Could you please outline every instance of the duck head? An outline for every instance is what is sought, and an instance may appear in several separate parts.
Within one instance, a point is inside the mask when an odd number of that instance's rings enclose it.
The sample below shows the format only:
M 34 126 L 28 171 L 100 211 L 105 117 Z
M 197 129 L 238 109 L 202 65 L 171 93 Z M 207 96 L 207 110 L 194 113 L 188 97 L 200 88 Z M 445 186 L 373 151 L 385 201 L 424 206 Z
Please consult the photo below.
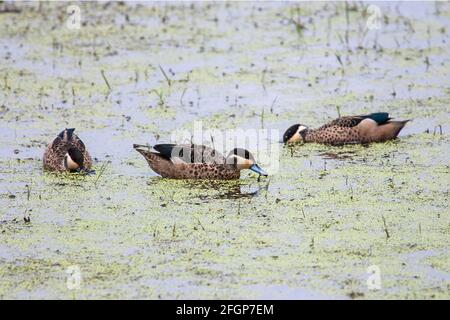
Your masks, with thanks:
M 304 135 L 308 129 L 308 127 L 301 124 L 297 124 L 293 125 L 287 129 L 283 136 L 283 142 L 286 143 L 291 143 L 304 141 Z
M 256 162 L 252 154 L 248 150 L 239 148 L 235 148 L 229 153 L 226 159 L 226 163 L 232 165 L 236 167 L 240 170 L 247 169 L 251 170 L 259 174 L 265 176 L 269 176 Z

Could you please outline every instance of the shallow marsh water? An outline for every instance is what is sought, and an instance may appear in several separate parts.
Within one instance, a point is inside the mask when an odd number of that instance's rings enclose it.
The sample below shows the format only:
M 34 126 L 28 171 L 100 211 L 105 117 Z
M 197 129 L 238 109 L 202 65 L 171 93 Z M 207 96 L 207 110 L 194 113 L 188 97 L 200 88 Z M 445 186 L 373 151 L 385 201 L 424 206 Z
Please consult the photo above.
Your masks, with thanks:
M 450 298 L 449 130 L 450 4 L 429 2 L 377 3 L 383 15 L 381 29 L 364 31 L 368 15 L 364 13 L 368 4 L 342 3 L 126 3 L 80 3 L 83 24 L 78 31 L 66 28 L 67 3 L 16 3 L 19 12 L 0 12 L 0 279 L 0 298 L 288 298 Z M 207 129 L 256 128 L 279 129 L 280 136 L 289 125 L 299 122 L 314 127 L 341 114 L 358 114 L 385 110 L 398 119 L 411 119 L 396 141 L 368 146 L 331 147 L 315 145 L 282 147 L 275 138 L 268 141 L 280 150 L 279 169 L 265 180 L 247 172 L 236 182 L 197 182 L 160 179 L 150 170 L 141 155 L 132 149 L 132 143 L 167 142 L 176 129 L 192 129 L 198 120 Z M 74 127 L 95 158 L 96 176 L 44 174 L 41 160 L 44 147 L 65 127 Z M 381 273 L 381 289 L 368 290 L 369 266 L 377 266 Z M 80 288 L 68 290 L 68 268 L 78 266 L 81 272 Z M 170 86 L 160 67 L 170 80 Z

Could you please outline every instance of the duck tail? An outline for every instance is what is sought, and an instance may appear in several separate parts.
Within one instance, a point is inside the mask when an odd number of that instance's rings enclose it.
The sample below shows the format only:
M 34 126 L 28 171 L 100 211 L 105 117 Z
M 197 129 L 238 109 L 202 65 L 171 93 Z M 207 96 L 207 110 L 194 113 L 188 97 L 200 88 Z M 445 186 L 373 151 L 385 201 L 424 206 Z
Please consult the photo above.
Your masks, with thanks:
M 397 136 L 404 127 L 405 126 L 407 122 L 411 121 L 411 119 L 406 119 L 408 120 L 404 120 L 390 121 L 387 123 L 386 122 L 386 126 L 390 127 L 391 132 L 394 137 L 398 137 Z
M 133 144 L 133 148 L 136 149 L 144 148 L 145 149 L 151 149 L 151 146 L 149 145 Z
M 145 157 L 148 157 L 151 152 L 150 151 L 152 147 L 149 145 L 133 144 L 133 148 L 140 153 Z
M 397 126 L 401 126 L 403 128 L 406 124 L 407 123 L 410 121 L 412 121 L 412 119 L 407 119 L 405 120 L 389 120 L 388 123 L 392 123 L 396 125 Z

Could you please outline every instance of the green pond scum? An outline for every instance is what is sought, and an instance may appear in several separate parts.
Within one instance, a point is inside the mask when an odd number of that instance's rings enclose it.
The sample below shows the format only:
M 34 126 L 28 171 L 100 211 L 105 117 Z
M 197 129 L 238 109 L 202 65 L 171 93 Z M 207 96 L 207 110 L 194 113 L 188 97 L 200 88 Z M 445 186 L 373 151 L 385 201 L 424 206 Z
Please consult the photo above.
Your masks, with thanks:
M 402 2 L 376 3 L 381 12 L 379 29 L 367 28 L 369 3 L 359 2 L 282 3 L 230 2 L 142 2 L 70 2 L 80 8 L 81 20 L 79 28 L 71 28 L 67 2 L 0 2 L 0 252 L 0 299 L 250 299 L 450 299 L 450 267 L 449 153 L 450 141 L 450 4 L 446 2 Z M 174 129 L 190 129 L 201 120 L 205 129 L 279 129 L 280 136 L 294 122 L 316 127 L 339 116 L 383 111 L 398 119 L 411 119 L 395 141 L 364 146 L 281 145 L 278 140 L 268 142 L 279 147 L 279 168 L 267 178 L 243 171 L 239 181 L 197 181 L 162 179 L 156 175 L 133 147 L 133 143 L 150 144 L 169 142 Z M 47 144 L 64 128 L 75 128 L 94 159 L 95 175 L 46 173 L 42 168 L 42 155 Z

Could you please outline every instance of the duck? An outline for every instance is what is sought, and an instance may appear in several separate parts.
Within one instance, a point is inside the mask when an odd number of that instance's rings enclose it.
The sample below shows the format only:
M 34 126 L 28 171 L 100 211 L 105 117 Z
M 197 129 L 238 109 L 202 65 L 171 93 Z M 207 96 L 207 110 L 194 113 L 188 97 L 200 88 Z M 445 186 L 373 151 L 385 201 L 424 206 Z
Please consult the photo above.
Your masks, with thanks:
M 256 162 L 253 156 L 248 150 L 240 148 L 235 148 L 225 157 L 219 152 L 212 148 L 203 145 L 191 144 L 157 144 L 152 147 L 147 145 L 134 144 L 133 148 L 141 154 L 149 164 L 150 168 L 164 178 L 181 179 L 198 179 L 221 180 L 231 180 L 240 178 L 240 171 L 244 169 L 252 170 L 262 176 L 268 175 Z
M 65 130 L 61 131 L 53 141 L 48 144 L 44 152 L 43 161 L 44 170 L 48 171 L 63 172 L 70 172 L 93 173 L 96 171 L 91 170 L 92 164 L 92 159 L 83 142 L 74 132 L 76 128 L 66 128 Z
M 309 129 L 306 125 L 298 124 L 293 125 L 287 129 L 283 136 L 283 143 L 289 143 L 301 142 L 306 143 L 318 143 L 334 145 L 353 144 L 365 144 L 375 142 L 386 142 L 384 141 L 395 139 L 409 120 L 393 121 L 387 112 L 378 112 L 365 115 L 347 116 L 340 117 L 316 129 Z

